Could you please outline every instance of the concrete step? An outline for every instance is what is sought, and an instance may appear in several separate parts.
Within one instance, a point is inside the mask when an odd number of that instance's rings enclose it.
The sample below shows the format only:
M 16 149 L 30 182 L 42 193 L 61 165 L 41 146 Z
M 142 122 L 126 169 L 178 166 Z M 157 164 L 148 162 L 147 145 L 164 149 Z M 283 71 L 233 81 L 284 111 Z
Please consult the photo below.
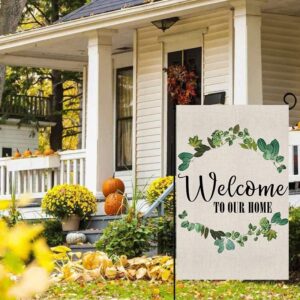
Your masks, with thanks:
M 118 220 L 122 218 L 122 216 L 116 216 L 98 215 L 94 215 L 89 218 L 89 220 L 85 221 L 82 222 L 81 227 L 87 230 L 90 229 L 95 229 L 102 230 L 107 227 L 108 223 L 112 221 Z
M 85 234 L 85 235 L 87 239 L 86 243 L 93 244 L 99 240 L 101 236 L 103 231 L 98 229 L 87 229 L 89 230 L 84 230 L 74 231 L 64 232 L 64 234 L 66 237 L 68 233 L 76 232 L 77 233 L 81 233 Z
M 96 251 L 96 247 L 94 245 L 90 244 L 83 244 L 81 245 L 71 245 L 70 247 L 73 252 L 79 252 L 84 253 L 92 251 Z

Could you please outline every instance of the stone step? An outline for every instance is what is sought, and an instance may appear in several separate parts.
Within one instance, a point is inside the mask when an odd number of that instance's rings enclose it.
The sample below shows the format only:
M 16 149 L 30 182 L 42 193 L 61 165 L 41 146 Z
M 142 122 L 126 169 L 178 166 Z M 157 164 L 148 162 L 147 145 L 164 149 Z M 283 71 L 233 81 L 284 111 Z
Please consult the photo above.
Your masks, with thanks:
M 82 222 L 81 227 L 87 229 L 85 230 L 92 229 L 97 229 L 102 230 L 107 227 L 108 223 L 112 221 L 118 220 L 122 218 L 122 216 L 115 216 L 99 215 L 95 215 L 91 217 L 90 216 L 89 220 L 85 221 Z
M 71 245 L 70 248 L 73 252 L 79 252 L 84 253 L 92 251 L 95 251 L 96 249 L 96 247 L 94 245 L 90 244 L 83 244 L 79 245 Z
M 93 244 L 99 240 L 101 236 L 103 231 L 98 229 L 90 229 L 86 230 L 82 230 L 76 231 L 64 232 L 64 235 L 67 236 L 67 234 L 73 232 L 86 234 L 85 235 L 87 239 L 86 243 Z

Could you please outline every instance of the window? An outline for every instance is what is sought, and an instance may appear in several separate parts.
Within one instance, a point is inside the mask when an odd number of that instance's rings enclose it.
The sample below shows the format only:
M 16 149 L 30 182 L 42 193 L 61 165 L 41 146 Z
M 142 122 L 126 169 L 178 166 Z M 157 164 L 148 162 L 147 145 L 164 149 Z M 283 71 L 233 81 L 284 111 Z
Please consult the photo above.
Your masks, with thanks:
M 119 171 L 124 170 L 128 170 L 132 168 L 132 117 L 133 111 L 132 107 L 133 95 L 133 69 L 132 67 L 117 69 L 116 88 L 116 170 Z
M 12 148 L 7 148 L 3 147 L 2 150 L 2 157 L 11 157 L 12 155 Z

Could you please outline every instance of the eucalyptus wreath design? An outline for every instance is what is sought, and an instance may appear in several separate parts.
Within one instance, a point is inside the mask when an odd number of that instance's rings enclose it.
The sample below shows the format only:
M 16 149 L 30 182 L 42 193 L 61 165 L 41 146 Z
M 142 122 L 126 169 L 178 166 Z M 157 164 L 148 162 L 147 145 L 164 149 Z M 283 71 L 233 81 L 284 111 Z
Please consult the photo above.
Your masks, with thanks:
M 227 145 L 231 146 L 238 142 L 242 149 L 249 150 L 257 152 L 258 150 L 261 152 L 264 159 L 272 162 L 276 169 L 278 173 L 282 173 L 282 171 L 288 169 L 284 163 L 283 165 L 284 157 L 285 156 L 279 155 L 280 146 L 277 139 L 272 140 L 270 144 L 267 144 L 263 138 L 259 138 L 257 141 L 251 137 L 249 132 L 247 128 L 242 129 L 241 131 L 239 123 L 225 131 L 219 130 L 215 130 L 207 140 L 208 145 L 204 143 L 203 140 L 199 139 L 198 135 L 189 138 L 189 145 L 194 149 L 194 153 L 183 152 L 178 155 L 182 162 L 177 169 L 180 171 L 184 171 L 188 169 L 192 161 L 197 158 L 201 157 L 208 151 Z
M 260 218 L 259 224 L 255 225 L 250 223 L 248 226 L 248 231 L 245 232 L 233 231 L 226 232 L 209 228 L 203 224 L 191 222 L 187 219 L 188 215 L 186 211 L 184 211 L 178 216 L 182 220 L 181 227 L 186 229 L 189 231 L 194 231 L 202 236 L 206 239 L 210 236 L 214 241 L 214 245 L 218 248 L 217 250 L 220 255 L 224 250 L 231 251 L 236 249 L 236 245 L 244 247 L 249 240 L 254 239 L 252 240 L 257 241 L 261 238 L 265 238 L 269 242 L 277 238 L 277 231 L 273 228 L 276 226 L 283 226 L 288 224 L 288 219 L 286 218 L 282 219 L 280 211 L 275 213 L 270 220 L 266 217 Z

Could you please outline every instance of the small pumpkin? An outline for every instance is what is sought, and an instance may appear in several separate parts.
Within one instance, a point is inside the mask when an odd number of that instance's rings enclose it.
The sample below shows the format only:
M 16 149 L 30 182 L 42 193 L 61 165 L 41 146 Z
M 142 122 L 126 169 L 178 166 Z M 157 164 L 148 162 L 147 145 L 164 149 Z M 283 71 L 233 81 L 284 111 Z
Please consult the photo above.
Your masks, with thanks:
M 75 245 L 79 243 L 85 243 L 87 239 L 85 234 L 77 232 L 70 232 L 72 233 L 68 233 L 66 237 L 66 241 L 68 245 Z
M 50 148 L 48 150 L 47 148 L 44 152 L 44 155 L 47 156 L 53 155 L 54 154 L 54 150 Z
M 32 153 L 29 149 L 29 148 L 23 152 L 23 157 L 26 158 L 27 158 L 32 156 Z
M 41 156 L 42 154 L 42 152 L 38 150 L 35 150 L 34 155 L 35 156 Z
M 122 180 L 118 178 L 109 178 L 103 182 L 102 189 L 103 195 L 106 197 L 111 194 L 116 192 L 123 193 L 124 193 L 125 189 L 125 186 Z
M 119 193 L 115 192 L 108 195 L 105 200 L 104 210 L 107 215 L 119 215 L 125 213 L 126 209 L 126 201 L 124 196 Z
M 17 149 L 13 156 L 13 158 L 18 159 L 16 158 L 21 158 L 22 156 L 19 150 Z

